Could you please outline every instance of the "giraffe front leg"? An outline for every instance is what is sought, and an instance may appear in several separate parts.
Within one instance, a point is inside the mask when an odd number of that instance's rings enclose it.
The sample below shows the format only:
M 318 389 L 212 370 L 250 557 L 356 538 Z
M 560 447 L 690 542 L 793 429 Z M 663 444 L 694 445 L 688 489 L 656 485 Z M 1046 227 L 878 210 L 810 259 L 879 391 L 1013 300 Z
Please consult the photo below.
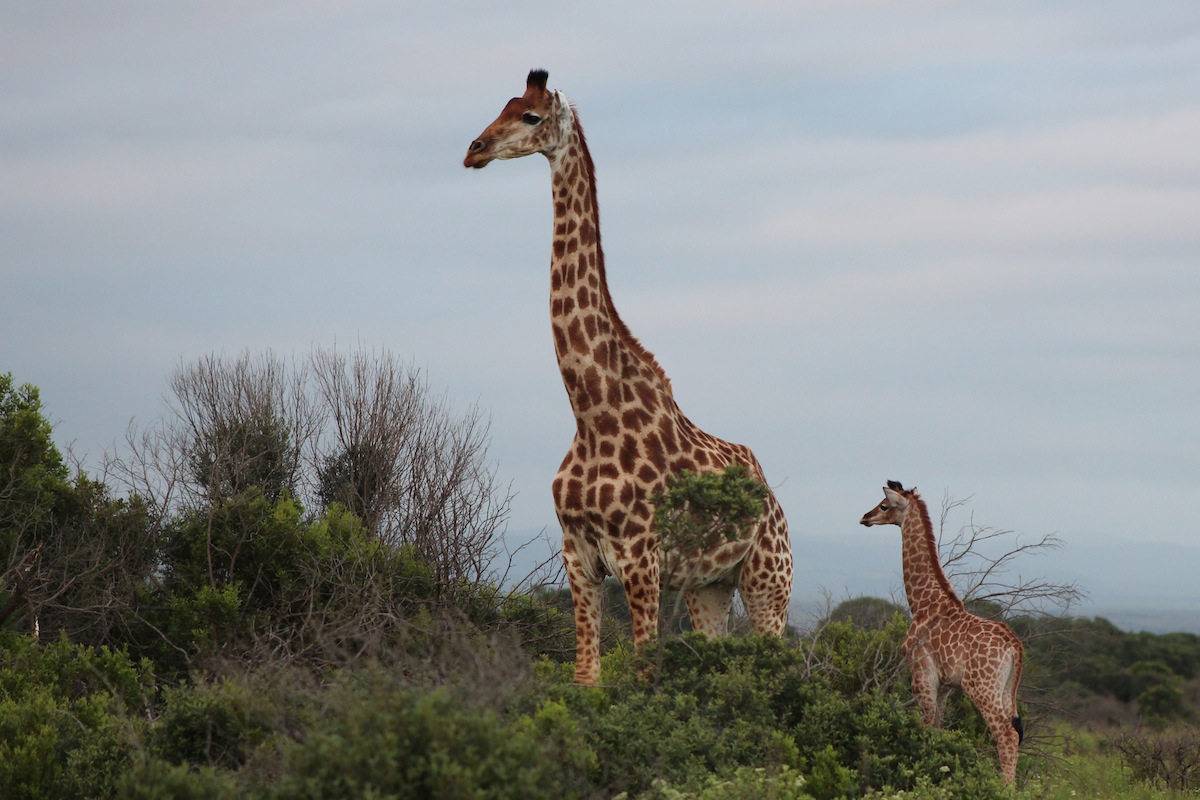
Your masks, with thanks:
M 563 557 L 572 597 L 576 626 L 576 660 L 574 678 L 576 684 L 597 685 L 600 675 L 600 663 L 599 659 L 601 616 L 601 580 L 586 571 L 574 553 L 564 552 Z
M 630 562 L 622 565 L 618 578 L 623 585 L 629 610 L 635 647 L 639 648 L 651 639 L 658 636 L 658 631 L 660 604 L 660 572 L 656 557 L 639 562 Z
M 941 727 L 944 697 L 940 696 L 941 682 L 935 662 L 929 654 L 918 649 L 909 657 L 911 674 L 912 690 L 922 712 L 924 723 L 933 727 Z

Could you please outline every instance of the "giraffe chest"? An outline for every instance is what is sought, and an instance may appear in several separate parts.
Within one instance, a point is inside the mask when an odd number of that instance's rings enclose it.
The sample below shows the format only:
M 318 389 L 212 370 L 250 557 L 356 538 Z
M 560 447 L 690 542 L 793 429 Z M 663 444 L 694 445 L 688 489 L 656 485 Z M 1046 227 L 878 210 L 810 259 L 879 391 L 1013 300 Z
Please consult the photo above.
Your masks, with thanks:
M 722 467 L 733 459 L 731 455 L 714 449 L 683 420 L 663 408 L 656 415 L 642 405 L 627 403 L 606 407 L 594 415 L 580 419 L 575 439 L 556 476 L 554 487 L 556 506 L 561 514 L 585 516 L 589 524 L 635 529 L 647 523 L 652 515 L 653 496 L 664 489 L 669 477 L 684 470 L 699 471 Z

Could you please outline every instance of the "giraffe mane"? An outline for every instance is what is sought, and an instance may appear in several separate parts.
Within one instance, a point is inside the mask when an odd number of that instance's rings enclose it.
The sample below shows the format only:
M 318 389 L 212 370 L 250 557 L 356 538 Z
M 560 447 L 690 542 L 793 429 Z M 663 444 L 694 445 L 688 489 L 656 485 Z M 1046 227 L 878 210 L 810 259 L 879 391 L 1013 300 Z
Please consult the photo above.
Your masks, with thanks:
M 673 397 L 673 389 L 669 378 L 652 353 L 634 336 L 618 313 L 609 290 L 601 238 L 600 224 L 597 224 L 595 233 L 597 254 L 597 263 L 603 299 L 610 313 L 613 326 L 619 338 L 639 359 L 653 370 L 662 381 L 669 396 Z M 573 123 L 578 136 L 583 159 L 586 165 L 590 191 L 598 218 L 599 211 L 594 164 L 575 106 L 569 105 Z
M 913 506 L 919 514 L 924 530 L 922 545 L 928 549 L 933 567 L 935 578 L 939 585 L 952 600 L 957 607 L 965 609 L 965 605 L 950 583 L 941 565 L 936 538 L 934 534 L 930 516 L 926 504 L 914 487 L 910 490 L 904 490 L 909 496 Z

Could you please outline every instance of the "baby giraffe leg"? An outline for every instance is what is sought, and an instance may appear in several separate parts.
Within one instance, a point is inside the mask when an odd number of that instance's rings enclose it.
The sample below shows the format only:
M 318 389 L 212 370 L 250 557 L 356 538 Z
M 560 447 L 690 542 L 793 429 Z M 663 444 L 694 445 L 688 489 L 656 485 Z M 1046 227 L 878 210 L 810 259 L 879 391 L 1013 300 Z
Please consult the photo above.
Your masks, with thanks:
M 932 658 L 924 657 L 919 657 L 910 660 L 910 667 L 912 674 L 912 690 L 922 711 L 924 723 L 934 727 L 941 727 L 944 696 L 941 696 L 939 675 Z
M 984 719 L 996 742 L 998 758 L 1002 779 L 1005 784 L 1011 784 L 1015 781 L 1019 741 L 1020 735 L 1014 724 L 1014 718 L 998 709 L 993 713 L 984 714 Z

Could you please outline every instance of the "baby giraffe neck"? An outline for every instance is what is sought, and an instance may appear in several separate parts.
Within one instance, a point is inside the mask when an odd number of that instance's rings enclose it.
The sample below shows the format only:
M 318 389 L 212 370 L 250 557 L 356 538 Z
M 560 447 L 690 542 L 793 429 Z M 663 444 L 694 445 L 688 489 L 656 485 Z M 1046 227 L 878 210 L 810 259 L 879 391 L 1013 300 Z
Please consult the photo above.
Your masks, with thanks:
M 902 559 L 905 589 L 910 611 L 914 618 L 918 618 L 935 615 L 949 608 L 963 609 L 963 604 L 949 583 L 940 564 L 936 540 L 924 501 L 914 494 L 902 524 Z

